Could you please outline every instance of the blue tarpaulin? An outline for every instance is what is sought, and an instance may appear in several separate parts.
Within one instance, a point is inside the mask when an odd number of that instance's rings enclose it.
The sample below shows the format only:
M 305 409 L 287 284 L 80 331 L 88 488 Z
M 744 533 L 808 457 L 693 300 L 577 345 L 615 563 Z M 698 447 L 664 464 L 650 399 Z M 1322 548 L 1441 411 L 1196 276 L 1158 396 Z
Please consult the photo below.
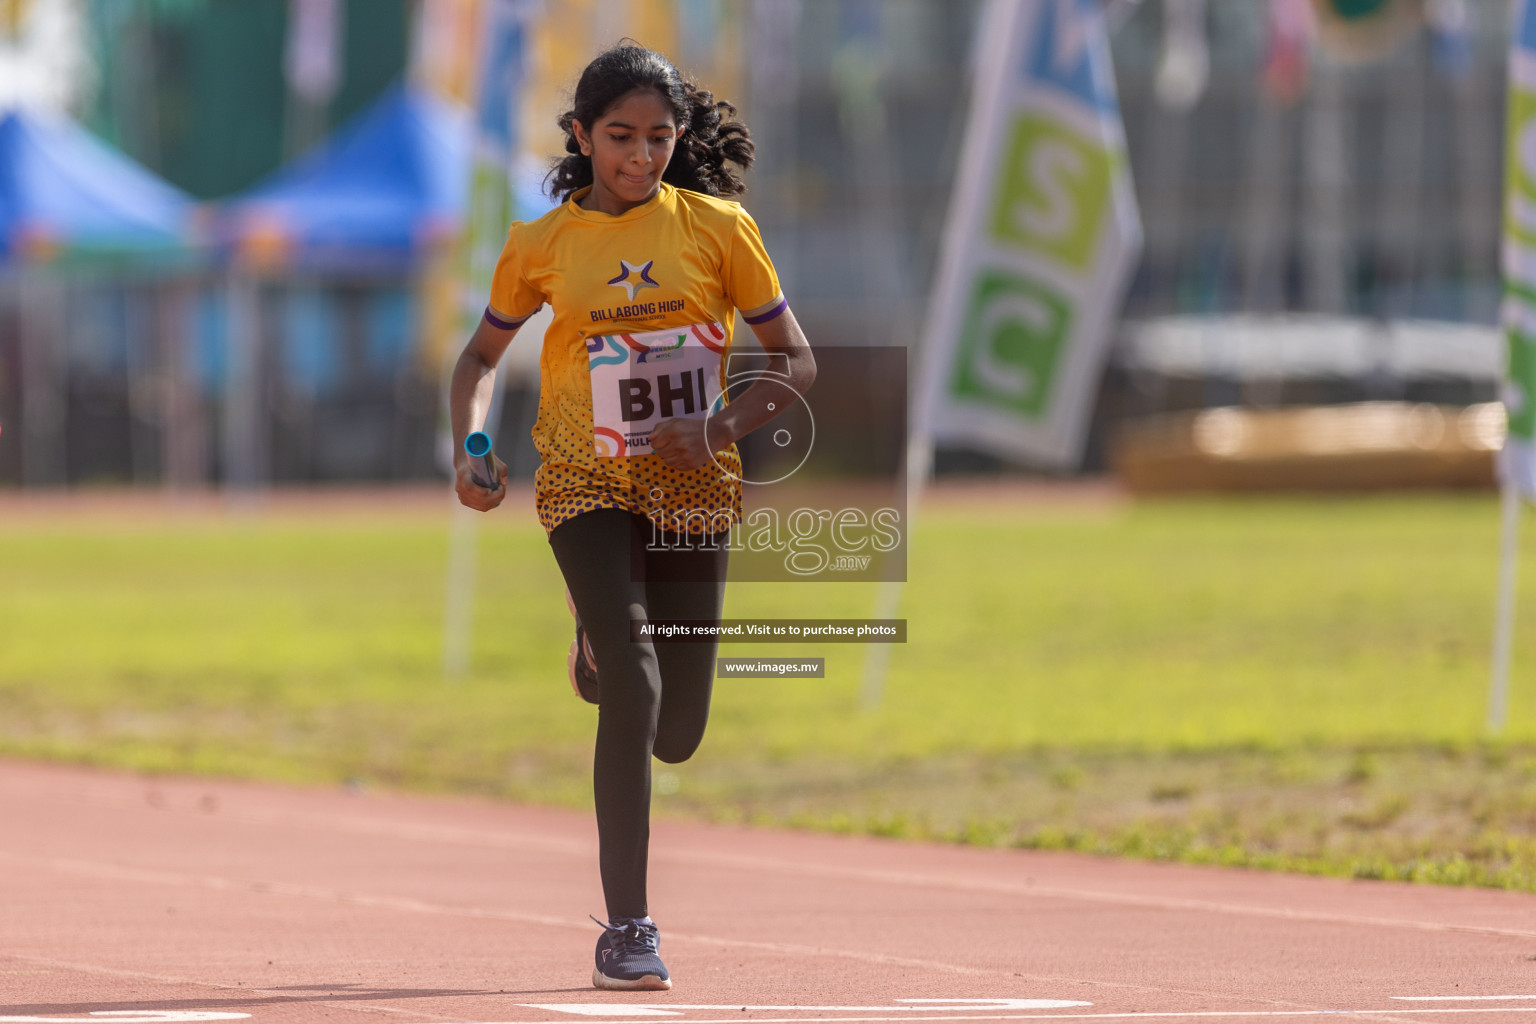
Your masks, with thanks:
M 172 252 L 184 248 L 192 205 L 189 197 L 97 139 L 76 123 L 41 111 L 9 110 L 0 115 L 0 262 L 27 259 L 46 259 L 58 254 L 93 253 Z
M 257 186 L 227 202 L 223 233 L 226 244 L 254 250 L 256 255 L 301 265 L 366 266 L 381 263 L 410 264 L 433 242 L 455 234 L 462 226 L 470 183 L 472 124 L 469 111 L 408 84 L 395 84 L 368 109 L 338 130 L 331 138 Z M 520 181 L 518 215 L 537 217 L 549 206 Z

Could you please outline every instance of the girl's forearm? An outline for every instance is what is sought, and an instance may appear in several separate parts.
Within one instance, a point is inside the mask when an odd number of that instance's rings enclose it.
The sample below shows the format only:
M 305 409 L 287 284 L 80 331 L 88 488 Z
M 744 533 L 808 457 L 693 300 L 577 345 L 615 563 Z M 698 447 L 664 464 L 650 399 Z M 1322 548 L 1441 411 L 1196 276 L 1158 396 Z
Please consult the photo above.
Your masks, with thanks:
M 466 349 L 459 357 L 451 374 L 449 400 L 450 421 L 453 434 L 453 456 L 456 464 L 463 458 L 468 458 L 463 449 L 465 437 L 483 424 L 494 390 L 495 368 L 488 365 L 472 350 Z
M 786 376 L 770 375 L 761 376 L 718 414 L 710 418 L 707 442 L 713 451 L 720 451 L 769 422 L 787 409 L 791 403 L 786 401 L 786 390 L 796 397 L 803 397 L 814 381 L 816 374 L 814 360 L 808 347 L 777 353 L 787 361 Z

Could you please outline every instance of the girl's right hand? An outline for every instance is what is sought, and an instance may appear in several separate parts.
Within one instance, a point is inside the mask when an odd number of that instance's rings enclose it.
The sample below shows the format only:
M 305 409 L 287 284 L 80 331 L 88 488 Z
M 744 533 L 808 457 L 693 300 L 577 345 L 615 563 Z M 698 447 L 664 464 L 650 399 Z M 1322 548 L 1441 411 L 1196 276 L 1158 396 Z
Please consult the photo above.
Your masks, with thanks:
M 483 512 L 492 510 L 505 499 L 508 474 L 506 465 L 492 453 L 492 457 L 498 477 L 497 487 L 493 490 L 487 489 L 475 481 L 468 459 L 456 460 L 456 492 L 461 504 L 472 509 Z

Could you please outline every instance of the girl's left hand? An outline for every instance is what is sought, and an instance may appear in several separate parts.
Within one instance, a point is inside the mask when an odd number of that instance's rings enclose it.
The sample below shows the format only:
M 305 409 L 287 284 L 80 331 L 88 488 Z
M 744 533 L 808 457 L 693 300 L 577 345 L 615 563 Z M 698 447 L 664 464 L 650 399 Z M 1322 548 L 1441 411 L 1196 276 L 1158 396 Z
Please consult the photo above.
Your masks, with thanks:
M 680 470 L 693 469 L 708 465 L 713 459 L 713 453 L 706 438 L 707 420 L 673 418 L 661 421 L 651 432 L 652 449 L 671 468 Z

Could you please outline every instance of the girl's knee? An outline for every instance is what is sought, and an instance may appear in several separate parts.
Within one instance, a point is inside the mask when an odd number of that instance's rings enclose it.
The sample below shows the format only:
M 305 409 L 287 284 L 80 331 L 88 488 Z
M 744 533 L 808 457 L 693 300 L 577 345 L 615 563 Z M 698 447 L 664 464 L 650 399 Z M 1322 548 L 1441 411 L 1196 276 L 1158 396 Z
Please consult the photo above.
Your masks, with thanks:
M 674 735 L 658 734 L 653 745 L 653 756 L 664 763 L 676 764 L 688 761 L 697 750 L 702 740 L 703 734 L 702 729 L 687 735 Z
M 603 673 L 599 668 L 599 705 L 608 709 L 610 714 L 621 715 L 624 719 L 637 723 L 656 723 L 661 707 L 661 687 L 652 679 L 640 674 L 614 679 L 612 673 L 608 677 L 613 682 L 606 682 Z
M 678 671 L 664 684 L 664 701 L 658 717 L 656 738 L 653 747 L 654 756 L 667 763 L 680 763 L 689 759 L 702 743 L 709 717 L 711 689 L 708 675 L 689 677 Z
M 659 760 L 668 764 L 679 764 L 689 760 L 698 747 L 698 742 L 685 747 L 681 745 L 674 749 L 658 744 L 653 750 L 653 755 Z

